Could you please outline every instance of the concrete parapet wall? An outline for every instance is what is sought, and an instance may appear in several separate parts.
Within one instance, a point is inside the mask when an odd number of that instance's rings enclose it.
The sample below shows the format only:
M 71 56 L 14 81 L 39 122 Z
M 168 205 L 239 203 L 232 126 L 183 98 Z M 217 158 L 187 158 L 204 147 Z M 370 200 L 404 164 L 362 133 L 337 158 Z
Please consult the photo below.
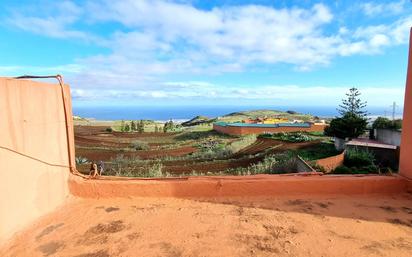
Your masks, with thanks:
M 69 154 L 69 149 L 73 147 L 72 143 L 68 143 L 67 131 L 72 131 L 72 123 L 67 124 L 63 101 L 63 94 L 67 100 L 66 107 L 71 120 L 70 88 L 64 85 L 64 95 L 59 85 L 35 82 L 26 80 L 18 80 L 6 78 L 0 78 L 0 170 L 1 174 L 0 187 L 0 242 L 37 218 L 61 205 L 69 195 L 68 182 L 70 161 Z
M 235 196 L 254 196 L 314 194 L 344 194 L 348 195 L 365 194 L 383 194 L 400 193 L 405 192 L 407 185 L 407 180 L 394 176 L 334 176 L 330 175 L 326 176 L 278 175 L 256 175 L 254 176 L 194 177 L 173 179 L 136 179 L 114 180 L 86 180 L 71 175 L 69 183 L 70 191 L 76 196 L 88 198 L 133 197 L 131 196 L 148 197 L 212 197 Z

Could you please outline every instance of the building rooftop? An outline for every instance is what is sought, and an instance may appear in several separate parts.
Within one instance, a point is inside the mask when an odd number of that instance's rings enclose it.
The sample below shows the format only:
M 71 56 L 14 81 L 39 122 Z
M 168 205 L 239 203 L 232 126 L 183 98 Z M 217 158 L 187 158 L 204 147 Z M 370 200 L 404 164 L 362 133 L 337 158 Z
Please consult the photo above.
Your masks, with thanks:
M 377 148 L 392 149 L 396 149 L 397 147 L 398 146 L 383 143 L 378 141 L 369 139 L 361 138 L 355 138 L 357 139 L 353 139 L 347 143 L 347 145 L 352 146 L 357 146 L 372 147 Z

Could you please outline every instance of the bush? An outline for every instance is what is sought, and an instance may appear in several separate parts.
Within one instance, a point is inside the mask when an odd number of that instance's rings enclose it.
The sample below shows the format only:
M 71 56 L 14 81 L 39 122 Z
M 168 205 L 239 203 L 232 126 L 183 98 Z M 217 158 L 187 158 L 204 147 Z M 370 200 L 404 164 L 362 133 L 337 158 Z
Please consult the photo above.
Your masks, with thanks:
M 113 130 L 111 127 L 109 127 L 105 129 L 105 131 L 110 133 L 114 131 Z
M 369 166 L 365 166 L 357 168 L 355 169 L 359 170 L 359 172 L 370 174 L 379 173 L 379 168 L 377 166 L 373 165 L 367 165 Z
M 336 174 L 371 174 L 380 173 L 378 167 L 374 163 L 374 155 L 370 152 L 365 150 L 361 150 L 357 148 L 352 149 L 347 149 L 345 153 L 344 161 L 344 165 L 338 167 L 331 173 Z
M 157 162 L 145 168 L 145 169 L 147 169 L 143 176 L 146 177 L 162 177 L 163 175 L 162 171 L 163 169 L 163 164 L 161 162 Z
M 313 138 L 304 133 L 300 132 L 281 132 L 277 133 L 272 133 L 274 134 L 267 133 L 259 135 L 259 137 L 264 138 L 271 138 L 289 142 L 297 143 L 298 142 L 305 142 L 314 140 Z
M 148 144 L 148 143 L 138 140 L 136 140 L 132 142 L 132 148 L 134 148 L 136 150 L 148 150 L 150 148 Z
M 365 150 L 361 150 L 357 148 L 353 148 L 355 149 L 347 149 L 345 153 L 344 160 L 344 165 L 348 166 L 349 167 L 362 167 L 374 165 L 374 161 L 375 159 L 373 153 L 370 152 Z
M 334 144 L 322 142 L 323 143 L 321 143 L 300 149 L 294 151 L 299 155 L 299 156 L 308 161 L 310 161 L 324 158 L 332 156 L 335 156 L 341 153 L 341 151 L 336 150 Z
M 212 141 L 214 140 L 206 142 L 205 142 L 199 145 L 200 149 L 201 150 L 196 152 L 191 155 L 191 156 L 196 159 L 216 159 L 225 158 L 232 154 L 232 151 L 225 146 L 224 144 L 221 144 L 217 141 Z
M 297 168 L 296 157 L 292 152 L 286 152 L 286 153 L 270 155 L 266 156 L 261 162 L 255 163 L 247 167 L 243 167 L 232 169 L 227 169 L 225 173 L 236 175 L 244 175 L 267 174 L 276 174 L 291 173 L 296 172 Z
M 341 165 L 331 172 L 333 174 L 374 174 L 379 173 L 379 170 L 377 166 L 373 165 L 366 166 L 360 167 L 353 167 L 351 168 L 344 165 Z
M 347 167 L 348 166 L 341 165 L 334 169 L 331 173 L 336 174 L 351 174 L 353 173 L 351 168 Z
M 399 119 L 392 121 L 387 118 L 383 117 L 378 117 L 373 123 L 372 128 L 377 129 L 393 129 L 397 130 L 402 128 L 402 121 L 403 120 Z
M 89 162 L 87 158 L 79 156 L 77 157 L 75 157 L 75 161 L 77 165 L 85 164 Z
M 256 142 L 256 135 L 248 135 L 241 138 L 242 139 L 233 142 L 228 146 L 227 147 L 230 152 L 235 153 Z

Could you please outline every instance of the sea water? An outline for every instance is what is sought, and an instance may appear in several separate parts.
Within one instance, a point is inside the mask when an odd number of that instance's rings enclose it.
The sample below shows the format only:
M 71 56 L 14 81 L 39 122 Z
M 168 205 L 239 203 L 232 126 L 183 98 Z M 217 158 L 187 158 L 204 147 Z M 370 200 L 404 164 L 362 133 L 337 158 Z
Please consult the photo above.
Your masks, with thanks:
M 100 120 L 138 120 L 142 119 L 155 120 L 160 120 L 162 121 L 171 119 L 176 120 L 188 120 L 199 115 L 210 117 L 210 118 L 222 116 L 230 113 L 251 110 L 272 110 L 285 111 L 292 110 L 299 113 L 308 114 L 325 118 L 335 117 L 338 113 L 335 106 L 249 106 L 189 106 L 185 105 L 179 106 L 101 106 L 87 106 L 85 105 L 77 106 L 74 102 L 73 107 L 73 111 L 74 115 L 86 118 L 92 118 Z M 370 117 L 385 116 L 389 118 L 391 117 L 391 111 L 386 107 L 368 107 L 366 109 Z M 402 114 L 399 110 L 396 114 L 397 119 L 401 117 Z

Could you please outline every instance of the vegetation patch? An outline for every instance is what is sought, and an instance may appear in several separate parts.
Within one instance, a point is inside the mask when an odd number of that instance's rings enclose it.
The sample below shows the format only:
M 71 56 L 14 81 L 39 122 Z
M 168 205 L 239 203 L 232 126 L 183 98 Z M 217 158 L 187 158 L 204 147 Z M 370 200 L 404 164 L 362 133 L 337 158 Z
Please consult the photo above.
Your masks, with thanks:
M 334 144 L 325 142 L 320 143 L 306 148 L 295 150 L 296 154 L 303 158 L 304 160 L 311 161 L 325 158 L 333 156 L 335 156 L 341 153 L 341 151 L 336 150 Z
M 305 142 L 312 141 L 315 139 L 314 138 L 305 133 L 301 132 L 280 132 L 278 133 L 267 133 L 259 135 L 259 137 L 264 138 L 269 138 L 283 141 L 296 143 L 299 142 Z
M 344 160 L 344 164 L 336 168 L 332 173 L 335 174 L 373 174 L 380 173 L 379 167 L 375 165 L 375 159 L 374 154 L 366 150 L 363 150 L 356 148 L 352 149 L 347 149 L 345 153 Z
M 132 142 L 131 147 L 136 150 L 148 150 L 150 148 L 147 142 L 145 142 L 140 140 L 136 140 Z

